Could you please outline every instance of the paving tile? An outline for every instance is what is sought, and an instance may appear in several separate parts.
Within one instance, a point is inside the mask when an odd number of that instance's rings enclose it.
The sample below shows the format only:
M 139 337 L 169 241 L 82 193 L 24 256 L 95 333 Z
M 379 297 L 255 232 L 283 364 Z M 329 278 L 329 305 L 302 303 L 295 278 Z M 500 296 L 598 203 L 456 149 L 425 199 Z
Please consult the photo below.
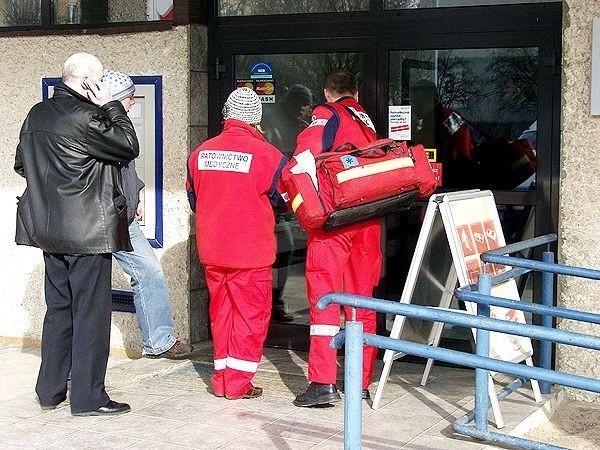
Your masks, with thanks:
M 113 399 L 130 403 L 134 411 L 126 415 L 107 417 L 72 417 L 68 401 L 54 411 L 42 411 L 36 401 L 34 387 L 39 365 L 39 348 L 0 345 L 0 448 L 31 448 L 36 445 L 42 448 L 130 448 L 148 450 L 188 448 L 269 449 L 343 449 L 344 402 L 340 401 L 331 408 L 298 408 L 292 405 L 293 398 L 306 387 L 306 353 L 277 349 L 266 349 L 255 379 L 256 384 L 265 388 L 263 396 L 257 399 L 231 401 L 213 396 L 208 385 L 213 369 L 211 343 L 203 343 L 195 348 L 192 360 L 176 361 L 161 359 L 110 357 L 106 388 Z M 452 423 L 473 408 L 473 371 L 434 365 L 427 387 L 419 386 L 424 366 L 399 360 L 395 362 L 384 389 L 379 409 L 373 411 L 368 402 L 362 402 L 362 449 L 459 449 L 480 449 L 483 445 L 453 432 Z M 507 425 L 502 432 L 506 433 L 538 407 L 533 400 L 531 389 L 527 385 L 500 403 Z M 343 388 L 343 372 L 340 368 L 338 388 Z M 377 381 L 370 388 L 373 397 L 378 387 Z M 507 381 L 499 379 L 496 385 L 499 390 Z M 381 372 L 382 362 L 377 361 L 376 374 Z
M 302 450 L 313 448 L 315 444 L 311 442 L 266 435 L 253 432 L 245 435 L 240 438 L 225 445 L 220 448 L 231 449 L 247 450 L 268 449 Z
M 74 430 L 50 424 L 23 420 L 7 426 L 0 429 L 0 440 L 3 444 L 21 446 L 29 448 L 48 444 L 74 432 Z
M 133 412 L 116 416 L 111 420 L 105 421 L 89 427 L 89 430 L 113 435 L 144 439 L 150 439 L 162 432 L 173 429 L 185 424 L 185 422 L 156 417 L 149 418 L 148 416 L 140 415 Z
M 287 416 L 271 423 L 270 423 L 255 431 L 256 434 L 278 437 L 287 439 L 291 439 L 307 441 L 319 443 L 329 438 L 339 432 L 343 430 L 343 424 L 338 424 L 331 422 L 325 422 L 321 420 L 307 419 L 300 421 L 292 416 Z
M 12 399 L 0 402 L 0 417 L 10 417 L 18 419 L 25 419 L 38 416 L 44 413 L 32 392 Z
M 132 449 L 139 450 L 174 450 L 189 449 L 189 446 L 183 446 L 161 442 L 150 441 L 144 440 L 132 445 L 127 447 L 128 450 Z
M 362 449 L 382 450 L 400 449 L 410 438 L 401 434 L 393 433 L 381 433 L 381 430 L 364 428 L 362 430 L 362 438 L 361 443 Z M 344 435 L 341 431 L 316 447 L 320 449 L 324 447 L 331 448 L 344 448 Z
M 44 449 L 78 450 L 83 449 L 108 449 L 131 448 L 132 444 L 143 442 L 138 439 L 124 436 L 118 436 L 102 433 L 95 432 L 90 430 L 82 430 L 78 432 L 64 437 L 52 443 L 43 445 Z
M 246 431 L 252 431 L 265 426 L 273 422 L 282 417 L 282 414 L 277 414 L 258 411 L 254 411 L 233 406 L 221 409 L 203 418 L 203 423 L 207 425 L 221 426 L 226 425 L 227 427 Z
M 224 405 L 220 405 L 186 400 L 180 397 L 172 397 L 170 398 L 136 410 L 140 415 L 163 418 L 181 421 L 194 422 L 203 417 L 214 413 L 224 408 Z
M 455 438 L 447 437 L 421 436 L 414 439 L 401 448 L 408 450 L 475 450 L 482 449 L 486 446 L 480 442 L 476 442 L 465 437 L 459 436 L 453 437 Z
M 204 424 L 186 424 L 156 435 L 152 438 L 152 442 L 158 442 L 173 445 L 178 445 L 190 448 L 201 449 L 214 449 L 227 444 L 239 438 L 248 434 L 248 433 L 242 430 Z

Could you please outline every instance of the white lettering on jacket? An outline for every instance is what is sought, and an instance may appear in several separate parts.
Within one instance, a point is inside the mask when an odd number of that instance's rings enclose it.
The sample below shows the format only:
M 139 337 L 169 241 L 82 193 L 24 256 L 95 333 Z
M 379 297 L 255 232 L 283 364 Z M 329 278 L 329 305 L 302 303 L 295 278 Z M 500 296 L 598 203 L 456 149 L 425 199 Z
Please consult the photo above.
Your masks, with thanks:
M 352 107 L 348 107 L 360 120 L 362 122 L 368 127 L 374 131 L 375 131 L 375 128 L 370 118 L 366 112 L 360 111 Z
M 228 171 L 244 173 L 249 173 L 253 155 L 246 153 L 230 151 L 202 150 L 198 155 L 198 170 Z

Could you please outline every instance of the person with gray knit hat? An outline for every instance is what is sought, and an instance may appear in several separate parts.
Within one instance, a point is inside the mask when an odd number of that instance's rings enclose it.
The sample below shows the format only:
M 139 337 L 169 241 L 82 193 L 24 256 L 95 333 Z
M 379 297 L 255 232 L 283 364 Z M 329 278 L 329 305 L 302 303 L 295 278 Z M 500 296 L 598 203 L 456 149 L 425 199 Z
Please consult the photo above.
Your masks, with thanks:
M 262 389 L 251 384 L 260 361 L 269 325 L 272 299 L 272 266 L 276 257 L 275 213 L 287 211 L 286 198 L 280 178 L 281 172 L 287 161 L 280 151 L 266 141 L 259 128 L 262 115 L 262 106 L 256 93 L 247 87 L 235 89 L 228 97 L 223 109 L 224 124 L 222 132 L 217 136 L 207 140 L 194 150 L 188 159 L 186 187 L 191 208 L 195 214 L 197 247 L 210 297 L 209 312 L 214 350 L 214 373 L 210 380 L 214 396 L 230 399 L 256 398 L 262 395 Z
M 131 78 L 126 74 L 110 69 L 105 69 L 103 74 L 104 76 L 103 80 L 105 85 L 107 86 L 112 96 L 113 100 L 118 100 L 120 101 L 134 94 L 135 90 L 135 86 Z
M 121 165 L 122 181 L 128 208 L 129 232 L 133 251 L 120 251 L 112 254 L 130 279 L 137 319 L 142 339 L 143 354 L 150 358 L 164 357 L 171 359 L 181 359 L 190 355 L 193 349 L 187 342 L 176 339 L 173 335 L 174 323 L 167 283 L 161 266 L 151 246 L 141 230 L 138 220 L 142 220 L 143 210 L 140 201 L 140 192 L 144 185 L 137 175 L 134 161 Z M 135 103 L 135 86 L 129 75 L 110 69 L 105 69 L 103 80 L 114 100 L 119 100 L 127 112 Z
M 224 120 L 231 119 L 236 119 L 251 125 L 255 125 L 260 124 L 262 117 L 262 105 L 258 96 L 254 91 L 247 87 L 241 87 L 232 92 L 225 103 L 222 111 Z

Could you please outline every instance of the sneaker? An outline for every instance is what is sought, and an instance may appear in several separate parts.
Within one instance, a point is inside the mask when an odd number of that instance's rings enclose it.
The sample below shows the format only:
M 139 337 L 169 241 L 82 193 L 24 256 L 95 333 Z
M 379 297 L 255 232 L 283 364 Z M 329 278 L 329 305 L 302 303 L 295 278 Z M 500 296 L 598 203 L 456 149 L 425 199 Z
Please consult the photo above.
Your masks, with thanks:
M 147 354 L 146 356 L 150 358 L 159 358 L 178 359 L 182 359 L 187 357 L 191 354 L 193 350 L 193 346 L 184 341 L 176 340 L 175 344 L 171 348 L 166 351 L 162 353 L 153 355 Z
M 341 398 L 338 392 L 335 384 L 324 384 L 311 382 L 304 393 L 298 395 L 293 402 L 294 405 L 300 407 L 310 407 L 318 405 L 328 404 L 340 400 Z

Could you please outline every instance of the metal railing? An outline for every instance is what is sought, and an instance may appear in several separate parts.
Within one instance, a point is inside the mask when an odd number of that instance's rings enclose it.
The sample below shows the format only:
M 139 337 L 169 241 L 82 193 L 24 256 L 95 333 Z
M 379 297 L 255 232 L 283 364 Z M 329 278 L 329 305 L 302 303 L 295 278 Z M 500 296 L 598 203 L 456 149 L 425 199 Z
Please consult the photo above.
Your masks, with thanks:
M 453 426 L 455 432 L 479 439 L 527 449 L 558 449 L 562 448 L 488 430 L 488 412 L 490 405 L 488 386 L 489 371 L 515 375 L 517 380 L 497 394 L 500 401 L 531 379 L 540 381 L 540 391 L 549 393 L 551 383 L 600 393 L 600 380 L 551 370 L 552 342 L 600 350 L 600 337 L 552 328 L 552 316 L 591 323 L 600 324 L 600 315 L 553 306 L 554 276 L 559 274 L 600 280 L 600 271 L 563 265 L 554 263 L 554 255 L 549 248 L 549 244 L 557 239 L 554 233 L 489 251 L 480 256 L 484 262 L 511 266 L 510 271 L 494 276 L 480 274 L 478 284 L 456 289 L 457 299 L 477 303 L 477 316 L 430 307 L 346 294 L 327 294 L 319 300 L 317 307 L 324 309 L 332 303 L 435 322 L 441 322 L 476 329 L 476 354 L 471 354 L 363 332 L 362 322 L 357 322 L 354 313 L 351 321 L 346 322 L 346 328 L 332 338 L 331 347 L 341 348 L 345 341 L 344 449 L 361 449 L 362 431 L 362 400 L 361 396 L 362 348 L 364 344 L 422 357 L 475 368 L 475 409 L 457 420 Z M 540 361 L 537 367 L 494 359 L 489 356 L 490 331 L 506 333 L 540 340 Z M 490 296 L 492 286 L 531 271 L 542 271 L 541 304 Z M 490 306 L 498 306 L 541 315 L 541 325 L 531 325 L 490 318 Z M 541 261 L 508 256 L 508 254 L 543 245 L 547 245 Z

